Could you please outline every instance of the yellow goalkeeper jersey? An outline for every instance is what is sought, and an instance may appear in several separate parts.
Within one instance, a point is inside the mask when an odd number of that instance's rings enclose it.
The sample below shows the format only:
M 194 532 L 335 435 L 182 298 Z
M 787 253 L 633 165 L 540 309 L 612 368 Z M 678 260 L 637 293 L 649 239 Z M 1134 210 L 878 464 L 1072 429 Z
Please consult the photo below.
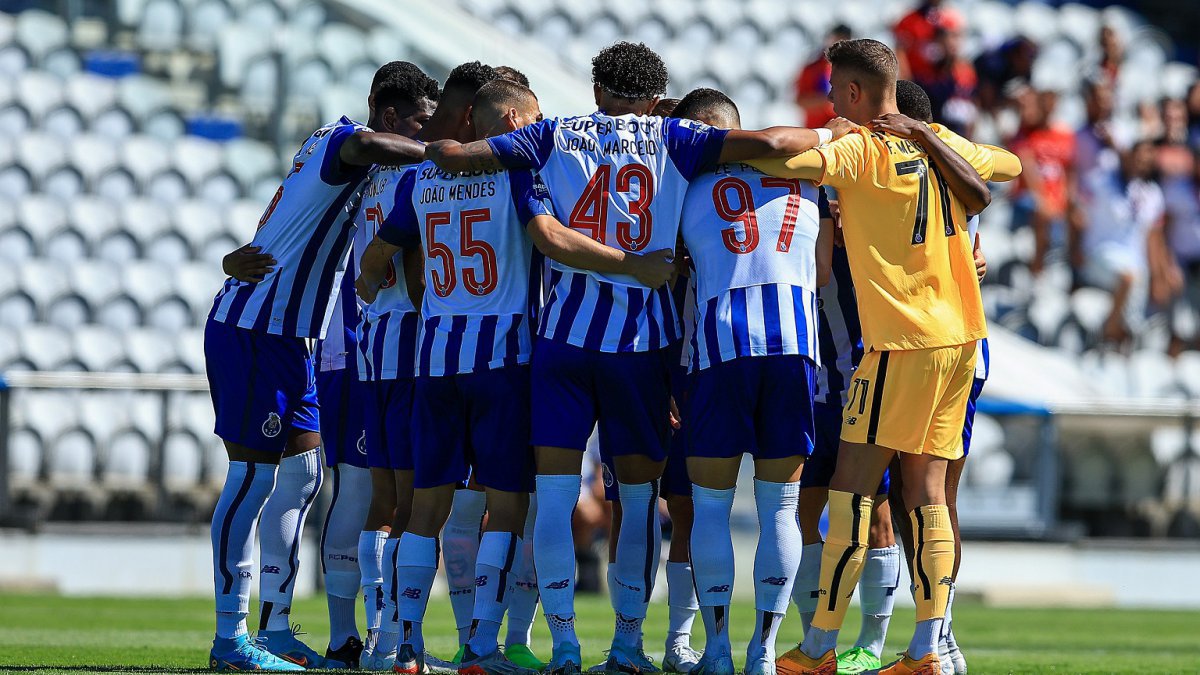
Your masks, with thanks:
M 813 180 L 837 189 L 842 230 L 856 292 L 865 349 L 882 351 L 923 349 L 964 344 L 988 335 L 964 209 L 918 143 L 861 127 L 834 142 L 786 160 L 764 160 L 750 163 L 775 176 Z M 1020 173 L 1020 163 L 1013 154 L 1001 149 L 973 143 L 938 125 L 931 125 L 937 135 L 976 169 L 984 180 L 1010 180 Z

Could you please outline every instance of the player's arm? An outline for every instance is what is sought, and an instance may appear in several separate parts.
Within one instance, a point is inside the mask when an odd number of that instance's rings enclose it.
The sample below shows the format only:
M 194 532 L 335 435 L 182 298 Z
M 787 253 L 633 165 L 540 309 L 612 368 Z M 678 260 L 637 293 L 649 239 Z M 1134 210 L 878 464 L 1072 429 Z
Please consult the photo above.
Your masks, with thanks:
M 366 303 L 372 303 L 384 281 L 388 270 L 388 264 L 396 253 L 401 251 L 403 247 L 385 241 L 377 234 L 367 246 L 360 260 L 359 275 L 355 282 L 356 294 Z
M 1015 154 L 1003 148 L 996 146 L 984 144 L 978 146 L 992 152 L 994 164 L 990 180 L 994 182 L 1010 182 L 1022 174 L 1022 160 Z
M 424 256 L 419 246 L 404 248 L 402 259 L 406 285 L 409 297 L 415 308 L 420 309 L 422 302 L 425 287 L 424 268 Z
M 759 159 L 788 158 L 820 146 L 823 141 L 836 140 L 854 128 L 853 124 L 842 118 L 836 118 L 828 123 L 825 128 L 829 130 L 829 138 L 823 140 L 817 130 L 799 127 L 778 126 L 756 131 L 731 129 L 725 136 L 719 159 L 719 163 L 742 162 Z
M 247 244 L 224 256 L 222 263 L 222 269 L 226 275 L 242 282 L 253 283 L 261 282 L 267 274 L 273 271 L 277 261 L 272 255 L 262 252 L 261 247 Z
M 527 225 L 527 230 L 533 242 L 542 253 L 557 261 L 578 269 L 586 269 L 604 273 L 629 275 L 648 288 L 657 288 L 667 283 L 675 271 L 674 252 L 668 248 L 640 255 L 604 245 L 583 234 L 565 226 L 552 215 L 535 215 Z
M 973 253 L 974 260 L 977 276 L 977 280 L 981 282 L 987 274 L 987 260 L 982 250 L 979 232 L 977 232 L 974 244 Z
M 506 134 L 464 144 L 451 140 L 444 140 L 431 143 L 425 148 L 425 159 L 432 161 L 440 168 L 448 172 L 459 173 L 474 171 L 492 171 L 504 168 L 513 169 L 523 169 L 540 168 L 545 162 L 553 148 L 553 132 L 557 121 L 547 119 Z
M 870 126 L 873 130 L 885 132 L 895 136 L 913 141 L 922 147 L 947 184 L 951 192 L 963 205 L 969 215 L 978 214 L 990 204 L 991 192 L 975 167 L 943 141 L 929 125 L 899 113 L 889 113 L 873 120 Z
M 425 156 L 425 144 L 400 135 L 359 129 L 342 142 L 338 151 L 338 156 L 342 163 L 360 167 L 370 166 L 374 164 L 387 165 L 405 165 L 422 162 Z
M 834 236 L 836 226 L 832 217 L 822 217 L 820 220 L 815 252 L 817 287 L 823 287 L 828 284 L 832 273 L 832 264 Z

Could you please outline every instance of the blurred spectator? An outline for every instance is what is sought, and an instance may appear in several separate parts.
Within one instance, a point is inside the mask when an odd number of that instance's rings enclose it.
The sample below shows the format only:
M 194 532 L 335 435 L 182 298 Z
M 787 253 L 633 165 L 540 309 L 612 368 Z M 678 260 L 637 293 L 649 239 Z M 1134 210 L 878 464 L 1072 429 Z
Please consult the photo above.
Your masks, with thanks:
M 896 54 L 899 61 L 901 78 L 914 80 L 920 83 L 931 81 L 935 75 L 935 66 L 943 58 L 942 47 L 937 38 L 939 29 L 961 30 L 964 24 L 963 18 L 956 10 L 944 6 L 942 0 L 924 0 L 915 9 L 900 19 L 893 29 L 896 43 Z
M 1193 156 L 1188 144 L 1188 116 L 1186 103 L 1179 99 L 1166 98 L 1161 101 L 1159 108 L 1162 122 L 1161 132 L 1158 136 L 1157 169 L 1162 179 L 1184 176 L 1190 178 L 1192 171 Z
M 1183 350 L 1200 348 L 1200 250 L 1200 151 L 1193 158 L 1191 175 L 1165 178 L 1162 185 L 1166 206 L 1166 240 L 1182 275 L 1182 292 L 1171 310 L 1170 323 L 1172 339 L 1170 349 L 1173 356 Z
M 917 80 L 929 94 L 935 118 L 960 133 L 969 135 L 978 112 L 973 101 L 977 83 L 976 73 L 973 64 L 963 56 L 963 28 L 952 21 L 948 21 L 936 31 L 936 40 L 938 57 L 932 65 L 929 79 L 925 81 Z
M 1189 134 L 1188 132 L 1189 145 L 1194 148 L 1200 148 L 1200 80 L 1191 85 L 1186 96 L 1186 105 L 1188 114 L 1189 126 Z
M 1128 341 L 1145 316 L 1148 289 L 1151 298 L 1160 301 L 1175 295 L 1180 284 L 1178 269 L 1169 255 L 1163 236 L 1164 198 L 1162 190 L 1154 179 L 1155 149 L 1151 141 L 1141 140 L 1124 154 L 1119 167 L 1112 171 L 1096 171 L 1088 173 L 1090 200 L 1082 238 L 1082 250 L 1084 259 L 1083 278 L 1086 283 L 1113 292 L 1113 307 L 1103 326 L 1103 340 L 1121 345 Z
M 812 128 L 821 127 L 835 116 L 833 105 L 828 99 L 830 87 L 829 79 L 831 67 L 824 55 L 824 48 L 836 42 L 849 39 L 852 35 L 850 27 L 840 23 L 832 29 L 826 37 L 822 50 L 816 54 L 810 62 L 802 68 L 795 81 L 795 102 L 805 113 L 805 126 Z
M 1078 178 L 1067 186 L 1072 191 L 1069 201 L 1069 223 L 1071 227 L 1071 235 L 1068 239 L 1071 267 L 1077 270 L 1082 268 L 1083 260 L 1079 244 L 1091 197 L 1089 186 L 1103 182 L 1090 179 L 1090 174 L 1094 172 L 1113 172 L 1119 167 L 1120 153 L 1128 147 L 1132 140 L 1113 119 L 1114 107 L 1114 95 L 1112 86 L 1107 81 L 1091 80 L 1084 83 L 1082 90 L 1085 105 L 1086 123 L 1075 133 L 1075 165 Z
M 1052 92 L 1039 92 L 1027 86 L 1020 89 L 1015 98 L 1019 119 L 1019 129 L 1010 143 L 1010 149 L 1020 157 L 1025 168 L 1013 191 L 1014 203 L 1013 213 L 1014 227 L 1029 224 L 1035 229 L 1035 253 L 1029 267 L 1036 276 L 1043 268 L 1055 234 L 1065 234 L 1065 220 L 1069 185 L 1074 179 L 1075 137 L 1071 131 L 1050 122 L 1057 96 Z
M 977 99 L 981 109 L 993 113 L 1004 105 L 1007 97 L 1018 82 L 1030 82 L 1032 74 L 1032 69 L 1038 53 L 1038 48 L 1033 41 L 1023 36 L 1018 36 L 993 49 L 985 52 L 976 59 L 975 68 L 978 79 Z
M 1106 25 L 1101 28 L 1099 34 L 1100 60 L 1098 64 L 1099 75 L 1110 85 L 1115 87 L 1124 55 L 1124 48 L 1119 36 L 1114 28 Z

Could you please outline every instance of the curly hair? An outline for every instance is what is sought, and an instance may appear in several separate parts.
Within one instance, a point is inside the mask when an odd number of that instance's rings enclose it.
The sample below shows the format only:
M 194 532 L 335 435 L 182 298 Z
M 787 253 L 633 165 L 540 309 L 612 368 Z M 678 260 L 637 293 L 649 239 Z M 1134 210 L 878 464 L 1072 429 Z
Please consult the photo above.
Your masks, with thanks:
M 499 77 L 521 85 L 530 89 L 530 82 L 527 76 L 522 72 L 510 66 L 504 65 L 494 67 Z
M 500 78 L 500 76 L 494 68 L 479 61 L 473 61 L 464 63 L 454 68 L 447 77 L 443 90 L 443 95 L 450 89 L 461 90 L 471 96 L 481 87 L 487 83 Z
M 632 100 L 649 100 L 663 94 L 669 81 L 668 72 L 660 56 L 644 44 L 621 41 L 600 51 L 592 61 L 592 82 L 611 95 Z
M 926 91 L 918 84 L 909 80 L 898 80 L 896 90 L 897 106 L 900 113 L 913 119 L 928 123 L 933 123 L 932 105 L 931 101 Z
M 377 103 L 386 106 L 393 106 L 403 103 L 414 104 L 423 97 L 437 102 L 440 93 L 438 82 L 430 77 L 414 64 L 406 61 L 394 61 L 386 64 L 377 70 L 372 83 L 371 92 Z

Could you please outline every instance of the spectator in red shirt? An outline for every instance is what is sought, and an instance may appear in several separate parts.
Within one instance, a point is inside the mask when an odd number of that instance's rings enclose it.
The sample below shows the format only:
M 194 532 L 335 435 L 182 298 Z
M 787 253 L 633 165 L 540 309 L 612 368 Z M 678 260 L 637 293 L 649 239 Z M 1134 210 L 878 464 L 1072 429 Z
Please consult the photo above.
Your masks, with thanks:
M 829 81 L 831 66 L 824 56 L 824 48 L 837 42 L 851 38 L 851 31 L 848 26 L 840 24 L 834 27 L 827 36 L 823 47 L 809 63 L 802 68 L 795 81 L 795 101 L 805 114 L 805 126 L 809 128 L 819 128 L 836 116 L 832 104 L 828 99 L 830 87 Z
M 1029 267 L 1035 275 L 1043 269 L 1055 230 L 1065 237 L 1065 219 L 1068 202 L 1068 191 L 1074 180 L 1075 136 L 1070 130 L 1050 123 L 1057 96 L 1052 91 L 1039 92 L 1026 85 L 1015 96 L 1020 123 L 1019 130 L 1009 144 L 1010 149 L 1021 158 L 1025 170 L 1014 188 L 1014 225 L 1031 222 L 1035 233 L 1035 255 Z
M 937 41 L 937 31 L 942 28 L 961 29 L 964 23 L 960 13 L 943 5 L 942 0 L 925 0 L 920 5 L 900 20 L 893 29 L 897 47 L 896 52 L 899 61 L 901 78 L 921 82 L 931 80 L 934 76 L 935 66 L 942 58 L 941 47 Z

